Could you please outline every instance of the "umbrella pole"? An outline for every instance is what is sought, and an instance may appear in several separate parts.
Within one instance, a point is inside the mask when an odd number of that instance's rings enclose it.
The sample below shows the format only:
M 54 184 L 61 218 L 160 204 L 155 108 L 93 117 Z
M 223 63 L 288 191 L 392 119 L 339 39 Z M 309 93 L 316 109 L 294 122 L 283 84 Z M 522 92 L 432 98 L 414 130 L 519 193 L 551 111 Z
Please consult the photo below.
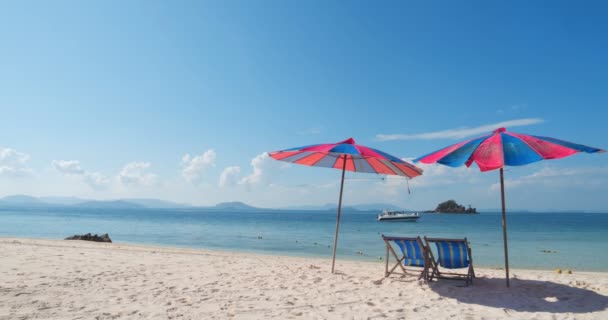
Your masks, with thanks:
M 339 202 L 337 215 L 336 228 L 334 242 L 333 250 L 332 267 L 331 272 L 334 273 L 335 262 L 337 246 L 338 237 L 339 225 L 340 223 L 341 209 L 343 190 L 346 162 L 346 155 L 344 155 L 341 183 L 340 189 Z
M 503 168 L 500 168 L 501 195 L 502 205 L 502 224 L 503 228 L 504 250 L 505 259 L 506 281 L 506 287 L 510 287 L 509 276 L 508 250 L 507 243 L 507 230 L 506 232 L 507 226 L 506 215 L 505 202 L 504 183 L 503 172 Z

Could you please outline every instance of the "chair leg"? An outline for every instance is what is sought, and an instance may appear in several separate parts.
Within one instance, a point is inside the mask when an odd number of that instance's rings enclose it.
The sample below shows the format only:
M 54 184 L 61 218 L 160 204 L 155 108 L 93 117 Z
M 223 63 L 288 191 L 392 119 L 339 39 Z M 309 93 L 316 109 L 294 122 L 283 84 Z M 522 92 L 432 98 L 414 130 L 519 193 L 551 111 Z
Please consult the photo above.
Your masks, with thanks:
M 469 267 L 469 277 L 471 285 L 473 284 L 473 281 L 475 277 L 474 270 L 472 264 L 470 264 Z
M 438 261 L 433 263 L 434 269 L 434 275 L 438 280 L 441 276 L 441 274 L 439 270 L 439 263 Z
M 388 277 L 389 273 L 388 272 L 389 256 L 389 250 L 387 246 L 386 251 L 385 268 L 385 277 Z
M 419 277 L 419 281 L 420 279 L 424 279 L 424 282 L 427 283 L 428 281 L 428 259 L 426 258 L 426 254 L 425 252 L 424 266 Z
M 429 278 L 428 273 L 428 267 L 425 263 L 425 265 L 418 279 L 418 280 L 422 280 L 421 279 L 426 283 L 428 283 Z
M 429 266 L 430 270 L 427 270 L 427 276 L 429 280 L 427 281 L 432 282 L 436 275 L 438 276 L 437 272 L 437 267 L 433 265 Z M 430 276 L 429 274 L 430 272 Z

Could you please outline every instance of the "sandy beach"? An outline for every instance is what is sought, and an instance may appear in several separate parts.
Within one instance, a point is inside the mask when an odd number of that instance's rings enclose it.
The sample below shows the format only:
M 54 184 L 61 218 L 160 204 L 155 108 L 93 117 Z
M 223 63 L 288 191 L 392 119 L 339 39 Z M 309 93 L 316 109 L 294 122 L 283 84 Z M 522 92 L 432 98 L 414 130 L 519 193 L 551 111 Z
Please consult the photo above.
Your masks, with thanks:
M 462 282 L 443 280 L 427 284 L 418 282 L 415 277 L 383 277 L 384 263 L 337 260 L 338 274 L 330 274 L 330 259 L 305 258 L 116 244 L 108 244 L 78 241 L 1 238 L 0 243 L 0 319 L 256 319 L 372 319 L 376 318 L 407 319 L 608 319 L 608 273 L 575 272 L 571 274 L 558 274 L 552 271 L 513 270 L 512 288 L 504 288 L 503 271 L 477 268 L 477 278 L 473 286 L 463 287 Z

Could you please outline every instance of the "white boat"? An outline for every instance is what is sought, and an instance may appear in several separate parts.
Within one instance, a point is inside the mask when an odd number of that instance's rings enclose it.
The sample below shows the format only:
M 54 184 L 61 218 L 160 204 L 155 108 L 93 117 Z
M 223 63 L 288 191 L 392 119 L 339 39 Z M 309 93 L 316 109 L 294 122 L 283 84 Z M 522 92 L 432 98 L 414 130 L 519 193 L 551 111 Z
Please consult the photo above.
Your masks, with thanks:
M 404 211 L 397 211 L 385 210 L 380 214 L 378 214 L 377 219 L 379 221 L 406 221 L 413 222 L 417 221 L 420 217 L 419 213 L 416 212 L 412 213 L 408 213 Z

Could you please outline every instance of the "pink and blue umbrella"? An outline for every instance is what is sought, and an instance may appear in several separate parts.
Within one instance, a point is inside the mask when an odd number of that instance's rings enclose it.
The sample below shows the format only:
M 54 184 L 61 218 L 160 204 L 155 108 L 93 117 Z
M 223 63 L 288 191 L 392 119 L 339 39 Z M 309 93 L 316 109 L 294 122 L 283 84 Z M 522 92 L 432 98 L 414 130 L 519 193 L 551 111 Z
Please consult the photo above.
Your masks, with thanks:
M 376 149 L 371 148 L 356 144 L 354 139 L 350 138 L 341 142 L 328 144 L 320 144 L 293 148 L 272 152 L 268 155 L 277 160 L 303 165 L 341 169 L 354 172 L 361 172 L 388 175 L 395 175 L 412 178 L 422 174 L 422 170 L 414 165 L 408 163 L 401 159 Z
M 408 178 L 413 178 L 422 174 L 422 170 L 414 165 L 408 163 L 401 159 L 376 149 L 371 148 L 356 144 L 353 138 L 348 139 L 337 143 L 312 145 L 307 146 L 287 149 L 268 153 L 270 157 L 277 160 L 303 165 L 319 167 L 333 168 L 342 170 L 342 175 L 338 208 L 335 237 L 334 242 L 332 264 L 332 273 L 334 272 L 335 260 L 339 226 L 340 220 L 342 199 L 345 171 L 372 173 L 384 175 L 393 175 L 402 176 Z
M 580 152 L 591 153 L 602 153 L 604 150 L 553 138 L 507 132 L 505 128 L 500 128 L 487 135 L 455 144 L 415 159 L 414 162 L 431 163 L 438 163 L 452 167 L 464 165 L 469 167 L 475 162 L 482 172 L 500 169 L 500 173 L 502 204 L 502 217 L 506 275 L 507 288 L 509 284 L 509 276 L 505 205 L 503 170 L 504 166 L 520 166 L 544 160 L 563 158 Z

